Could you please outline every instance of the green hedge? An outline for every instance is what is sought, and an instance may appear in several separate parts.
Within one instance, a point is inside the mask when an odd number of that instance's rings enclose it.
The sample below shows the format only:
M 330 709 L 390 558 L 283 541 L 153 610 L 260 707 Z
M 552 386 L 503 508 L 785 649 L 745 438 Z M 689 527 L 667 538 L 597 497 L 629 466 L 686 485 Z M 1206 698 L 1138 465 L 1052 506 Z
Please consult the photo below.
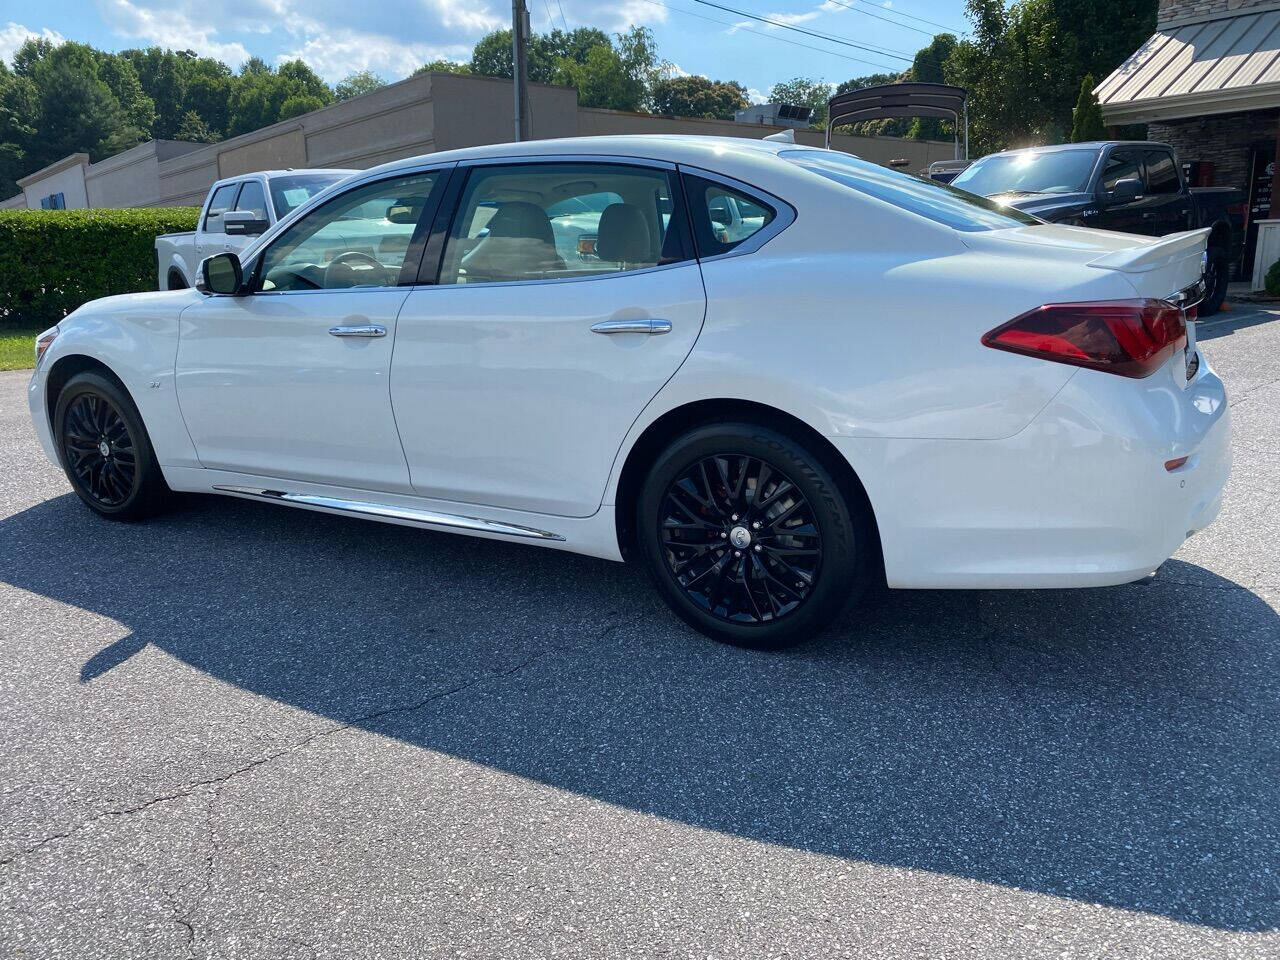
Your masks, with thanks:
M 194 230 L 199 215 L 197 207 L 100 210 L 0 210 L 0 327 L 51 325 L 82 304 L 102 296 L 158 289 L 154 242 L 158 234 Z

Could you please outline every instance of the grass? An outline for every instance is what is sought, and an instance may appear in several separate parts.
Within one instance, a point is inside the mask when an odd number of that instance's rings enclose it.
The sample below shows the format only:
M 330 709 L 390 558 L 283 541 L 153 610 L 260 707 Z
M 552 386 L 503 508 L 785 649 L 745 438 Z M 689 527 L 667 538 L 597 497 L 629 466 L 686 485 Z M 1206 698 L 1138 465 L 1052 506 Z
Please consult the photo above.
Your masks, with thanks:
M 43 331 L 44 326 L 37 327 L 0 327 L 0 371 L 28 369 L 34 366 L 34 344 L 36 335 Z

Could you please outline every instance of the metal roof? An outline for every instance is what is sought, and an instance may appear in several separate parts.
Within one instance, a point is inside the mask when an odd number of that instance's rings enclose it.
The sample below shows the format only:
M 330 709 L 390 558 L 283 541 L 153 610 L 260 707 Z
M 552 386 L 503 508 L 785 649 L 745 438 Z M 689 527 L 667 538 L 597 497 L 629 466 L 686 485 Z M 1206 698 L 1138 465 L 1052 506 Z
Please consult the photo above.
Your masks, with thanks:
M 1270 5 L 1231 15 L 1171 24 L 1153 34 L 1143 45 L 1095 89 L 1106 121 L 1111 124 L 1142 122 L 1266 108 L 1280 106 L 1280 6 Z

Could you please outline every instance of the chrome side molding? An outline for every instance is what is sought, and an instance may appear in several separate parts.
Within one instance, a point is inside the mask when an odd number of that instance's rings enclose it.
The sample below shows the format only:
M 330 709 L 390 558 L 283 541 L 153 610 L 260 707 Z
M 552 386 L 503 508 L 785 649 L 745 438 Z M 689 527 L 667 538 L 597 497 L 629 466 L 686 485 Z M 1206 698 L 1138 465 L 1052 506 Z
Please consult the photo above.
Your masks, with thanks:
M 431 527 L 457 529 L 548 541 L 565 541 L 563 536 L 534 528 L 462 515 L 457 515 L 411 507 L 404 507 L 367 501 L 351 500 L 309 494 L 293 493 L 265 488 L 226 484 L 217 484 L 212 488 L 217 491 L 290 504 L 319 507 L 358 515 L 406 521 Z

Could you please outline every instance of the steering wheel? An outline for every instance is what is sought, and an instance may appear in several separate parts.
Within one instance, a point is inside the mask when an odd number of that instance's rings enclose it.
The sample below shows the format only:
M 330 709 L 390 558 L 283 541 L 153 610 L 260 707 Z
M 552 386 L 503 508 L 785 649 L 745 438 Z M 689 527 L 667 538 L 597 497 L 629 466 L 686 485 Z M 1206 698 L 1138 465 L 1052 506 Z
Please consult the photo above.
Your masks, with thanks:
M 324 272 L 323 287 L 328 288 L 362 285 L 353 282 L 345 283 L 334 282 L 339 278 L 334 269 L 338 267 L 347 272 L 349 279 L 356 280 L 356 269 L 352 263 L 363 263 L 376 270 L 377 283 L 367 285 L 379 286 L 385 285 L 386 275 L 386 269 L 377 259 L 370 255 L 359 251 L 347 251 L 332 259 L 325 268 Z

